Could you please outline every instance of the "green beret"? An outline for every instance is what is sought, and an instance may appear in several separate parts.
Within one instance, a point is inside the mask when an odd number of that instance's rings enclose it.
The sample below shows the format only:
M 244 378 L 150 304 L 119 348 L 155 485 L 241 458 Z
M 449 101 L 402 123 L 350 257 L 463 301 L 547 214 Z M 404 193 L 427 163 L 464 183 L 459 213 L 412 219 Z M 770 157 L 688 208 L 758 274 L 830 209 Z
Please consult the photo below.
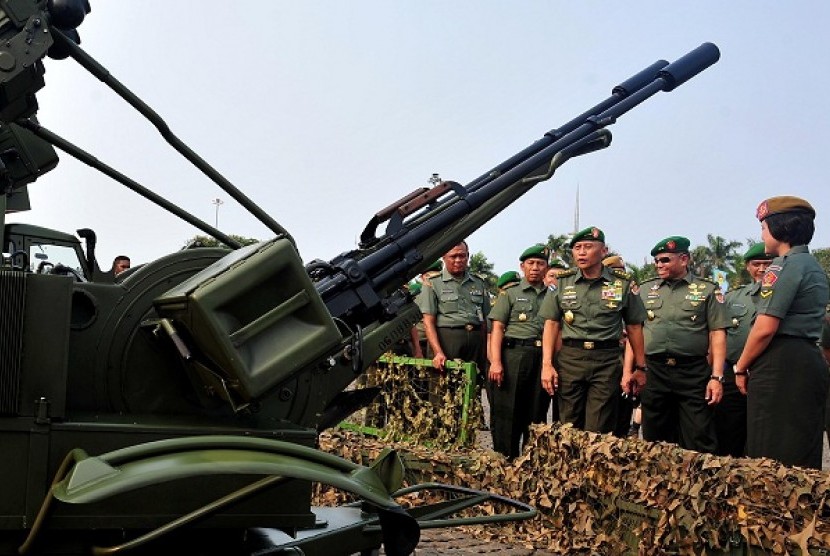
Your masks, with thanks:
M 651 256 L 655 256 L 659 253 L 689 253 L 690 240 L 681 236 L 671 236 L 659 242 L 651 251 Z
M 577 232 L 571 240 L 569 246 L 571 249 L 578 241 L 596 241 L 604 243 L 605 239 L 604 233 L 599 228 L 593 227 L 589 227 Z
M 541 244 L 537 244 L 530 247 L 523 251 L 519 259 L 521 263 L 522 262 L 529 258 L 538 258 L 547 261 L 550 254 L 550 249 L 545 245 Z
M 441 271 L 443 268 L 443 263 L 441 259 L 438 259 L 423 272 L 437 271 Z
M 756 216 L 760 222 L 772 215 L 777 214 L 791 212 L 802 212 L 810 214 L 811 217 L 815 218 L 815 210 L 806 200 L 793 196 L 778 196 L 767 199 L 761 202 L 756 211 Z
M 559 258 L 554 258 L 556 259 L 552 259 L 549 263 L 549 266 L 553 268 L 558 268 L 565 269 L 569 268 L 567 264 Z
M 413 282 L 408 283 L 407 288 L 409 292 L 412 296 L 415 296 L 419 294 L 422 288 L 422 284 L 421 283 L 417 281 L 413 281 Z
M 507 284 L 515 282 L 519 282 L 521 279 L 517 271 L 509 271 L 502 274 L 498 279 L 496 285 L 498 288 L 502 288 Z
M 770 260 L 774 258 L 772 255 L 765 253 L 765 244 L 762 242 L 758 242 L 751 246 L 747 252 L 743 256 L 744 261 L 756 260 Z

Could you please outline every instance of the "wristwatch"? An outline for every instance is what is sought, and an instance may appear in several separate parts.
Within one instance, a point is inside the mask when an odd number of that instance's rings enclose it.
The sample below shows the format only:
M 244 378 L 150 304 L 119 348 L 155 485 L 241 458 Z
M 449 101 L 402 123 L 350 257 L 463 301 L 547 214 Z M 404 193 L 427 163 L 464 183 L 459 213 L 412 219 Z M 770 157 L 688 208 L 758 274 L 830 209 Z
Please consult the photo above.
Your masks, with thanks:
M 647 373 L 647 366 L 645 365 L 636 365 L 634 366 L 634 370 L 633 372 L 641 371 L 645 373 L 646 371 Z
M 720 375 L 713 375 L 715 374 L 711 375 L 709 381 L 713 380 L 717 381 L 722 384 L 724 383 L 724 376 Z
M 733 369 L 735 376 L 745 376 L 749 375 L 748 370 L 742 370 L 744 371 L 739 370 L 737 365 L 733 365 Z

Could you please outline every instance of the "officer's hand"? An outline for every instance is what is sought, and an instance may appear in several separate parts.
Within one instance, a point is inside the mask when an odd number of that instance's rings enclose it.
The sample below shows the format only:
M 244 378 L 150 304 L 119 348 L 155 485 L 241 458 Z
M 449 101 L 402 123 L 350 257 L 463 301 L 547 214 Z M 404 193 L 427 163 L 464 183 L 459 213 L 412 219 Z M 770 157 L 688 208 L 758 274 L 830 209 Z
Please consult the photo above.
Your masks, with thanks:
M 709 380 L 707 385 L 706 394 L 706 399 L 709 405 L 713 405 L 717 404 L 721 401 L 723 393 L 723 387 L 721 383 L 715 380 Z
M 503 367 L 501 363 L 493 363 L 491 362 L 488 375 L 489 380 L 495 383 L 497 387 L 501 387 L 503 380 L 504 375 L 503 371 Z
M 638 395 L 642 392 L 646 385 L 647 379 L 647 373 L 642 370 L 635 370 L 632 374 L 632 386 L 634 395 Z
M 543 389 L 552 397 L 558 387 L 558 374 L 551 363 L 543 364 L 541 379 Z
M 443 352 L 438 352 L 433 358 L 433 367 L 437 369 L 442 372 L 444 372 L 444 365 L 447 360 L 447 358 Z
M 736 375 L 735 378 L 736 385 L 741 394 L 747 395 L 748 375 Z

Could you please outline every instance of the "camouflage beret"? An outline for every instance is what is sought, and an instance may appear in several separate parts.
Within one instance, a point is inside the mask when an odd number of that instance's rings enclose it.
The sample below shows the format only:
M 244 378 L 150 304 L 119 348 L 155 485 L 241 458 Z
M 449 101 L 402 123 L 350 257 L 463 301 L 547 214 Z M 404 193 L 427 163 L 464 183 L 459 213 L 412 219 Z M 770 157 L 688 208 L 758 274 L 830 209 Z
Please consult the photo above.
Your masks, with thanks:
M 624 269 L 625 267 L 624 263 L 621 257 L 617 255 L 612 255 L 602 260 L 602 264 L 607 267 Z
M 498 279 L 496 285 L 498 288 L 502 288 L 507 284 L 515 282 L 519 282 L 521 279 L 517 271 L 509 271 L 502 274 Z
M 549 257 L 550 253 L 549 248 L 545 245 L 541 244 L 537 244 L 530 247 L 523 251 L 519 259 L 521 263 L 530 258 L 538 258 L 547 261 Z
M 671 236 L 660 241 L 651 251 L 651 256 L 655 256 L 659 253 L 689 253 L 690 240 L 681 236 Z
M 552 259 L 549 263 L 549 266 L 553 268 L 558 268 L 565 269 L 569 268 L 567 264 L 559 258 L 554 258 L 556 259 Z
M 423 272 L 437 271 L 441 271 L 443 268 L 443 263 L 441 259 L 438 259 Z
M 751 246 L 743 256 L 744 261 L 757 260 L 770 260 L 774 258 L 772 254 L 767 254 L 765 251 L 765 246 L 763 242 L 758 242 Z
M 791 212 L 802 212 L 807 213 L 814 218 L 816 213 L 813 207 L 806 200 L 793 196 L 777 196 L 765 200 L 760 203 L 756 211 L 756 216 L 760 222 L 772 215 L 777 214 Z
M 573 248 L 576 243 L 580 241 L 592 241 L 605 242 L 605 237 L 603 231 L 595 227 L 589 227 L 577 232 L 570 241 L 569 247 Z
M 422 284 L 421 283 L 417 281 L 413 281 L 413 282 L 408 283 L 407 288 L 409 292 L 412 296 L 415 296 L 419 294 L 422 288 Z

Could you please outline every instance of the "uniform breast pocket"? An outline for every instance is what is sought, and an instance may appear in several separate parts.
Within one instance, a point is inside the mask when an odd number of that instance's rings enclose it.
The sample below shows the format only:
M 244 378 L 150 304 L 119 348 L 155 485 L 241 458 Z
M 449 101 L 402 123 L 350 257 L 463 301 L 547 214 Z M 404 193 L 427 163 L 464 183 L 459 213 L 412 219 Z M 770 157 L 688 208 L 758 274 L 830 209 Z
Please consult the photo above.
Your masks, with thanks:
M 681 308 L 685 315 L 693 321 L 697 320 L 703 316 L 705 308 L 705 298 L 701 298 L 700 300 L 684 300 Z
M 511 320 L 524 321 L 529 320 L 534 313 L 534 309 L 532 305 L 528 303 L 516 303 L 511 310 Z
M 577 299 L 562 299 L 560 302 L 560 306 L 562 310 L 569 310 L 573 312 L 579 312 L 582 306 L 581 301 Z
M 647 313 L 647 317 L 649 321 L 653 321 L 660 313 L 663 306 L 663 300 L 658 297 L 653 298 L 648 298 L 644 300 L 644 305 Z
M 733 327 L 738 327 L 741 321 L 747 316 L 748 310 L 747 306 L 744 304 L 733 304 L 729 306 L 729 312 Z
M 445 293 L 440 296 L 440 301 L 443 312 L 453 312 L 458 311 L 459 307 L 459 297 L 457 293 Z
M 484 300 L 484 299 L 483 295 L 473 294 L 471 296 L 471 300 L 473 304 L 475 307 L 479 307 L 483 304 Z

